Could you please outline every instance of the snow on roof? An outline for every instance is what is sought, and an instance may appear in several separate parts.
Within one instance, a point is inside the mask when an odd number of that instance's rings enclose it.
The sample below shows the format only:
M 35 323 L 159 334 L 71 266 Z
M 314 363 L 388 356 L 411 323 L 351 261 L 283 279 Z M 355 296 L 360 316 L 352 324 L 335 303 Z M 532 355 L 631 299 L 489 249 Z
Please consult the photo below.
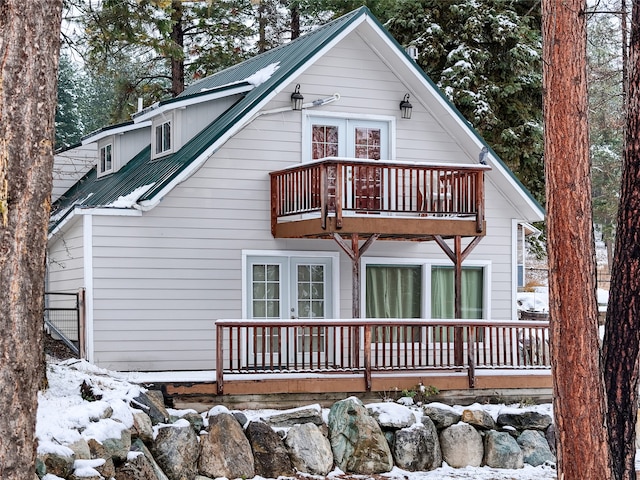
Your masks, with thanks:
M 254 86 L 258 86 L 267 81 L 279 67 L 279 61 L 274 63 L 270 64 L 263 68 L 259 70 L 244 80 Z
M 141 186 L 137 188 L 127 195 L 121 196 L 113 202 L 104 207 L 111 208 L 132 208 L 136 204 L 137 200 L 141 197 L 150 189 L 156 184 L 152 183 L 150 184 Z

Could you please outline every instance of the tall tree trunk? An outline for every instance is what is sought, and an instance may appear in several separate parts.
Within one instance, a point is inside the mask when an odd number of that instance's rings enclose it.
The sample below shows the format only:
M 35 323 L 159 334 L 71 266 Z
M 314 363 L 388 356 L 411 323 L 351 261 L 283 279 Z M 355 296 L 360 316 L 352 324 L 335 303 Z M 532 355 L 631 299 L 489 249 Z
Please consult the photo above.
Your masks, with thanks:
M 290 26 L 291 24 L 291 41 L 299 37 L 301 33 L 300 28 L 300 13 L 298 4 L 293 4 L 290 9 L 291 19 Z
M 586 0 L 542 0 L 543 26 L 544 148 L 547 206 L 551 347 L 555 418 L 558 436 L 558 478 L 566 480 L 611 479 L 611 473 L 605 415 L 605 392 L 599 352 L 596 289 L 596 263 L 592 220 L 586 64 Z
M 637 416 L 639 359 L 640 349 L 640 136 L 640 23 L 640 6 L 638 1 L 632 1 L 632 11 L 627 84 L 628 88 L 626 119 L 624 160 L 618 213 L 615 252 L 613 262 L 604 346 L 605 383 L 607 388 L 609 437 L 615 479 L 635 479 L 635 425 Z
M 35 472 L 35 427 L 37 407 L 37 392 L 43 373 L 42 369 L 43 303 L 46 241 L 49 216 L 53 155 L 56 91 L 62 0 L 1 0 L 0 5 L 0 109 L 0 283 L 2 290 L 0 297 L 0 382 L 0 478 L 7 480 L 33 479 Z
M 171 20 L 172 28 L 171 32 L 172 50 L 174 52 L 171 56 L 171 75 L 172 83 L 171 92 L 173 97 L 175 97 L 184 91 L 185 80 L 184 67 L 184 38 L 183 11 L 182 2 L 179 0 L 173 0 L 171 7 Z

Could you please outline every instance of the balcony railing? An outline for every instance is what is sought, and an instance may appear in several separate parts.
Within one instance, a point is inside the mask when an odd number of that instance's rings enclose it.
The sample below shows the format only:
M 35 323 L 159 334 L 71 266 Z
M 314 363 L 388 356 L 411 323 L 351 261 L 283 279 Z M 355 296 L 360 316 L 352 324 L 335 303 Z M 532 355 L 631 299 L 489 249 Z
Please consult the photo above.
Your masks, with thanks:
M 364 376 L 367 389 L 371 388 L 371 375 L 379 372 L 468 371 L 470 389 L 475 385 L 475 369 L 513 369 L 517 370 L 546 369 L 550 367 L 548 322 L 530 321 L 442 320 L 412 319 L 339 319 L 246 320 L 220 320 L 216 322 L 217 348 L 216 361 L 218 394 L 223 394 L 225 374 L 242 374 L 250 376 L 278 373 L 312 374 L 325 373 L 348 373 Z
M 336 228 L 341 228 L 345 216 L 375 214 L 401 217 L 430 218 L 462 218 L 475 220 L 477 232 L 482 232 L 484 216 L 484 172 L 490 168 L 484 165 L 441 165 L 335 158 L 329 158 L 318 161 L 300 165 L 271 173 L 271 191 L 272 225 L 274 232 L 278 222 L 301 220 L 307 215 L 315 214 L 321 218 L 322 228 L 326 227 L 327 218 L 335 217 Z

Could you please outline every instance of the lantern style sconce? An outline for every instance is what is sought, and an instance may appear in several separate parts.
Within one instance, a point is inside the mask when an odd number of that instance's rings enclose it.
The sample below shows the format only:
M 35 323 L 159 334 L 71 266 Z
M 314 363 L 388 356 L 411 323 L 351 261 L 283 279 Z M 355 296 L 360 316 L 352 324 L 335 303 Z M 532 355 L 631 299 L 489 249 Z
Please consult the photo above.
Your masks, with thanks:
M 304 99 L 303 95 L 300 92 L 300 84 L 297 84 L 294 91 L 291 95 L 291 99 L 292 109 L 297 111 L 301 111 L 303 107 L 303 103 Z
M 404 97 L 402 101 L 400 103 L 399 107 L 401 111 L 401 117 L 404 119 L 410 119 L 412 114 L 412 105 L 409 101 L 410 94 L 409 96 L 408 92 Z

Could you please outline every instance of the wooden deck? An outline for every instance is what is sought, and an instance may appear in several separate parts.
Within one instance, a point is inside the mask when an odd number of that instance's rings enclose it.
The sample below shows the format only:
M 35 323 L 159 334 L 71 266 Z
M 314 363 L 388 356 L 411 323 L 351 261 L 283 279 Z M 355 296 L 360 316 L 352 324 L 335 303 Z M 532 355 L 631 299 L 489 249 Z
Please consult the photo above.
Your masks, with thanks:
M 414 388 L 417 384 L 432 385 L 441 390 L 509 388 L 547 388 L 551 386 L 548 340 L 548 322 L 524 321 L 446 320 L 410 319 L 333 319 L 307 320 L 221 320 L 216 322 L 216 380 L 210 394 L 345 392 L 367 392 Z
M 484 172 L 490 168 L 484 165 L 437 165 L 337 158 L 329 158 L 271 173 L 271 217 L 272 233 L 275 238 L 331 238 L 335 232 L 344 235 L 356 234 L 363 239 L 375 234 L 378 239 L 430 241 L 437 235 L 443 238 L 481 236 L 485 234 L 484 207 Z

